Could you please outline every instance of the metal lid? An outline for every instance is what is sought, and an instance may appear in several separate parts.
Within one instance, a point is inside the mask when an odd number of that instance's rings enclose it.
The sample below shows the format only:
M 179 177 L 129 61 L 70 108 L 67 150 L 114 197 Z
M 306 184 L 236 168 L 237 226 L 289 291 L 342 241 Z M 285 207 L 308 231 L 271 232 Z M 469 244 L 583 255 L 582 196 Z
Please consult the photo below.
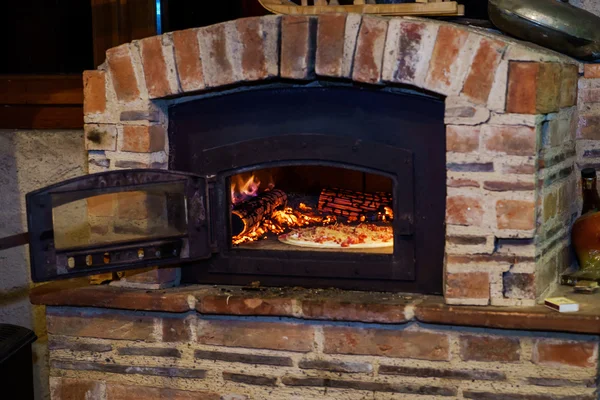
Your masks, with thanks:
M 489 11 L 492 22 L 500 29 L 517 37 L 575 57 L 587 60 L 594 60 L 600 58 L 600 17 L 589 12 L 566 3 L 553 0 L 489 0 Z
M 591 178 L 596 178 L 596 170 L 593 168 L 586 168 L 582 170 L 581 173 L 582 178 L 590 179 Z

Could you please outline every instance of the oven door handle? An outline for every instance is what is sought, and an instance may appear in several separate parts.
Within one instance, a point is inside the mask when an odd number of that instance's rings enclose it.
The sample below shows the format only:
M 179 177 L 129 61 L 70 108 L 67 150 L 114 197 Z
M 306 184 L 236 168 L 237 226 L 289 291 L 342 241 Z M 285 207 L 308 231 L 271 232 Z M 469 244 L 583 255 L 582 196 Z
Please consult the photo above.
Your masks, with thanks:
M 29 232 L 25 232 L 17 234 L 8 237 L 0 238 L 0 251 L 5 250 L 10 248 L 22 246 L 30 243 Z

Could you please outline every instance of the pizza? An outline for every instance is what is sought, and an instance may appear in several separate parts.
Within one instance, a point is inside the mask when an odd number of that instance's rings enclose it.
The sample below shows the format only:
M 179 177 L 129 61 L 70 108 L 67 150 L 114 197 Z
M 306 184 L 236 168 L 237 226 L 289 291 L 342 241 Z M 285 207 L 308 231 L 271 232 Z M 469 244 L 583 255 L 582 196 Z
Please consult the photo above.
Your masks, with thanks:
M 373 248 L 388 247 L 393 245 L 393 228 L 389 225 L 361 224 L 357 225 L 346 225 L 341 223 L 327 226 L 318 226 L 295 229 L 288 233 L 280 235 L 278 239 L 282 242 L 287 244 L 305 247 L 324 248 Z

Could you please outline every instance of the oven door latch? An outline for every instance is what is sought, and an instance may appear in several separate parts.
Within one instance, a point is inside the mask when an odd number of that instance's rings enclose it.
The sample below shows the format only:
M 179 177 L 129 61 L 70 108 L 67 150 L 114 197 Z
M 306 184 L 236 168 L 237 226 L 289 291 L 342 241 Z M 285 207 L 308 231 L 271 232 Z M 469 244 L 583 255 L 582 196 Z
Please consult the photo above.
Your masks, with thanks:
M 397 235 L 404 236 L 412 236 L 414 233 L 414 219 L 413 214 L 409 213 L 401 213 L 399 216 L 394 218 L 394 229 Z

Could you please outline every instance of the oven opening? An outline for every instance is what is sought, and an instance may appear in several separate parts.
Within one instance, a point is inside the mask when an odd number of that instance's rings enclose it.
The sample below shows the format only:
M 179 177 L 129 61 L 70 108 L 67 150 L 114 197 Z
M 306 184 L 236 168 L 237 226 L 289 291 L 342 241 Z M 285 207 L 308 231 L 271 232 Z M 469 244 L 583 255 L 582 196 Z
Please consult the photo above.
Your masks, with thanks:
M 229 177 L 230 199 L 229 205 L 231 245 L 233 249 L 250 250 L 345 252 L 376 254 L 394 254 L 394 231 L 393 226 L 394 210 L 392 198 L 393 180 L 387 176 L 341 167 L 309 165 L 296 165 L 250 170 Z

